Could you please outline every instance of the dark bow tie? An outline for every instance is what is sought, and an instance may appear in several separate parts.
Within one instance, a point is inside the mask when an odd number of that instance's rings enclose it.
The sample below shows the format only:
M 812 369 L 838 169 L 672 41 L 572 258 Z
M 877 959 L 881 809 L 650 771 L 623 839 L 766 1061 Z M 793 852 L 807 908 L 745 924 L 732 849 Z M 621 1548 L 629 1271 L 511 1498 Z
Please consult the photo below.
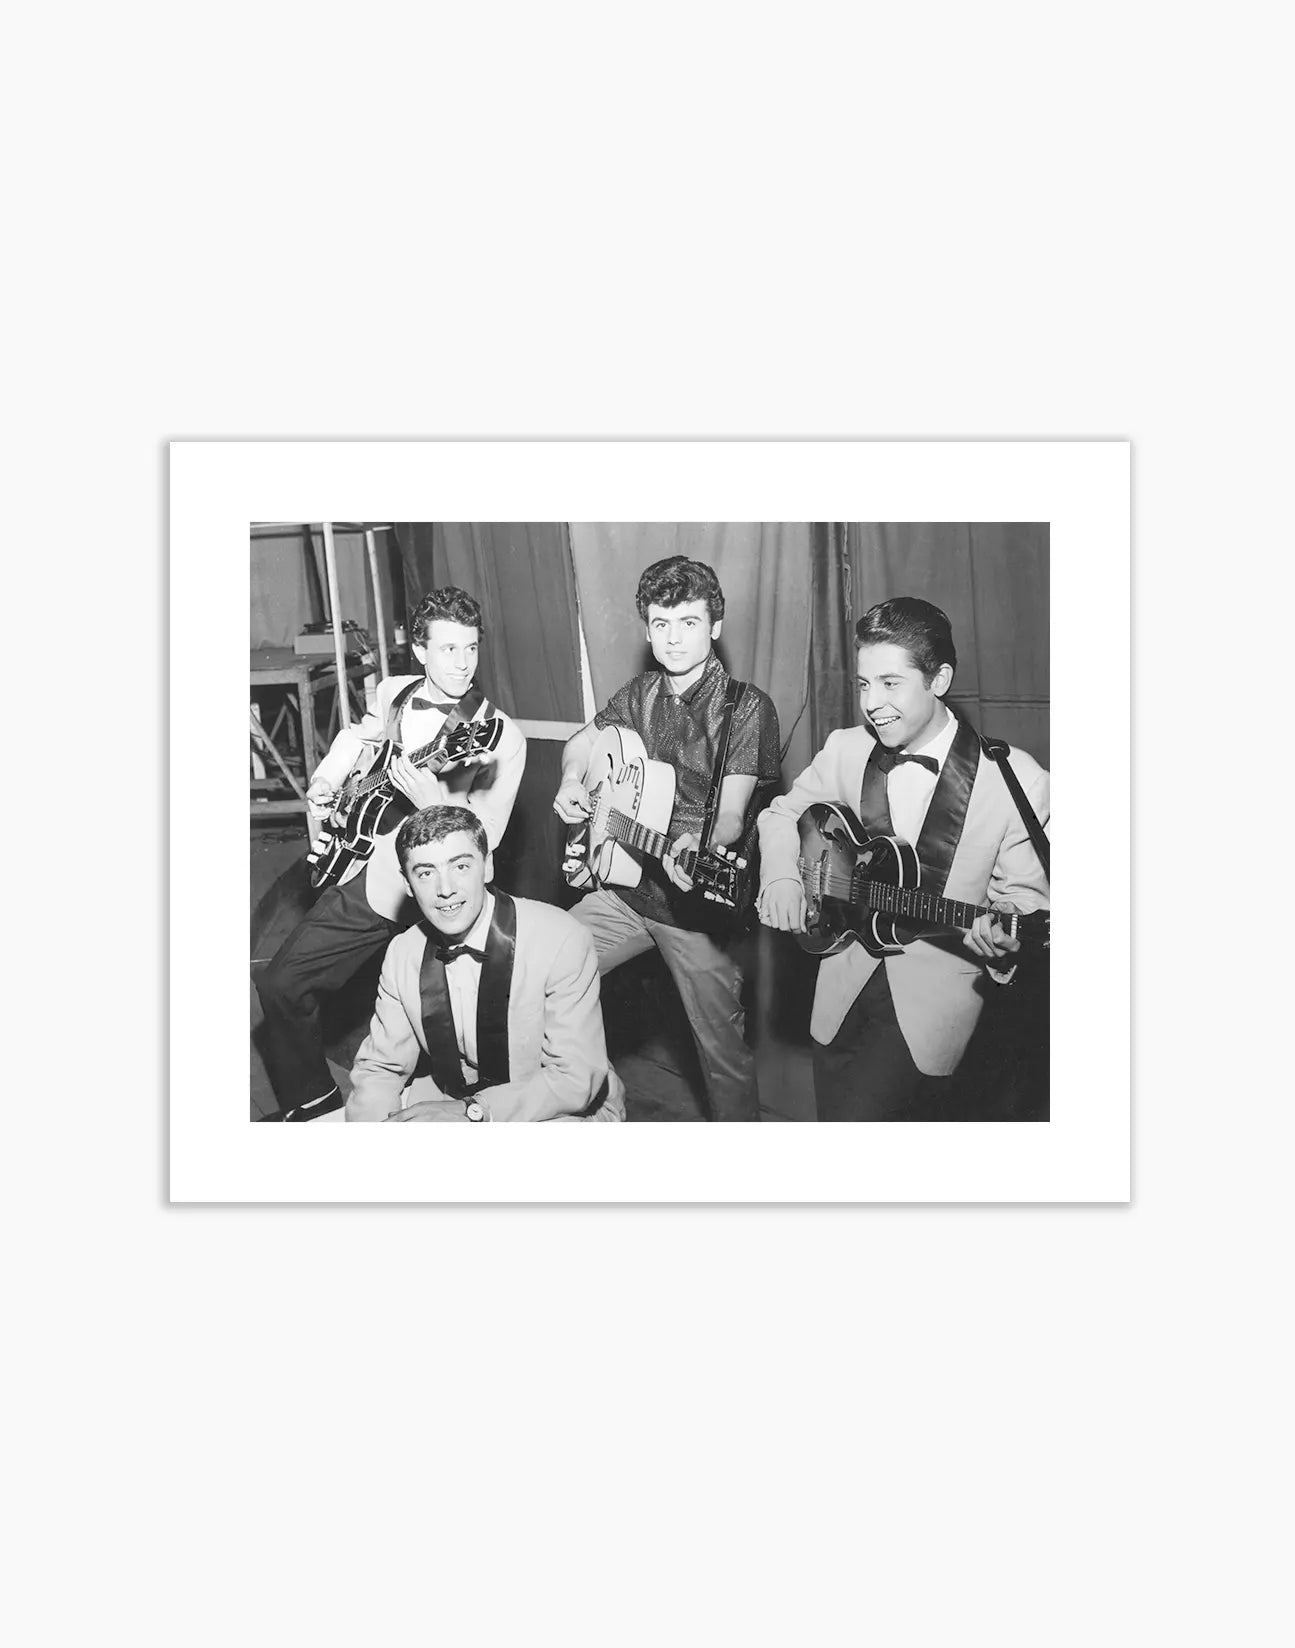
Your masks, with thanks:
M 437 710 L 447 713 L 456 707 L 455 701 L 442 702 L 416 696 L 410 700 L 409 707 L 416 710 Z
M 462 956 L 467 955 L 475 959 L 479 964 L 484 964 L 486 957 L 485 951 L 466 945 L 435 945 L 435 956 L 444 964 L 448 964 Z
M 936 759 L 925 755 L 902 752 L 894 752 L 879 747 L 873 757 L 882 773 L 888 773 L 898 764 L 904 762 L 913 762 L 921 765 L 938 777 L 939 771 L 939 764 Z

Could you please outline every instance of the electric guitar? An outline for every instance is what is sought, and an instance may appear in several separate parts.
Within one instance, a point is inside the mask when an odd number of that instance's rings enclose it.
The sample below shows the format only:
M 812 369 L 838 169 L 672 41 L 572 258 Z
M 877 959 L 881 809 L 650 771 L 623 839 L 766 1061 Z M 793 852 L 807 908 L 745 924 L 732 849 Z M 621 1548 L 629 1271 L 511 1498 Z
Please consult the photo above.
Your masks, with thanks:
M 809 807 L 797 821 L 801 844 L 798 866 L 806 900 L 806 932 L 794 935 L 803 950 L 818 956 L 835 954 L 856 939 L 872 957 L 899 954 L 911 940 L 943 932 L 969 930 L 978 916 L 993 912 L 1004 930 L 1021 941 L 1023 950 L 1032 946 L 1047 951 L 1050 941 L 1050 911 L 1010 914 L 992 911 L 991 906 L 946 899 L 920 889 L 921 867 L 912 845 L 896 837 L 866 837 L 857 816 L 847 807 L 822 802 Z
M 666 833 L 674 807 L 675 771 L 669 764 L 649 759 L 641 738 L 629 728 L 609 727 L 599 734 L 582 779 L 591 803 L 590 817 L 569 828 L 562 869 L 568 884 L 580 890 L 605 885 L 636 887 L 644 872 L 640 855 L 663 861 L 672 843 Z M 721 846 L 707 849 L 684 849 L 675 860 L 704 899 L 734 909 L 743 909 L 751 893 L 746 860 Z
M 367 746 L 339 789 L 308 855 L 312 888 L 321 889 L 336 883 L 352 864 L 370 858 L 378 836 L 395 827 L 396 819 L 388 822 L 385 831 L 381 826 L 388 809 L 398 800 L 397 815 L 411 811 L 407 798 L 392 784 L 388 775 L 393 758 L 402 753 L 396 742 L 387 739 L 377 746 Z M 499 744 L 504 722 L 496 716 L 482 721 L 465 721 L 448 730 L 443 728 L 435 740 L 407 755 L 412 764 L 433 773 L 485 761 Z

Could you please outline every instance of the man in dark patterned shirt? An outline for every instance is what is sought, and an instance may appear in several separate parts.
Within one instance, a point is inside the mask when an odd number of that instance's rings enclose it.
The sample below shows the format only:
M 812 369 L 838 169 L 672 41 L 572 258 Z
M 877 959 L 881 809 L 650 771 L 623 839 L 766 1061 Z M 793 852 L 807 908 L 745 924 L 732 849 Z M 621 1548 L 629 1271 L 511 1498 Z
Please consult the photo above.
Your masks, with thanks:
M 702 899 L 677 859 L 681 852 L 699 845 L 725 710 L 729 675 L 711 648 L 721 631 L 725 600 L 713 568 L 678 555 L 649 565 L 640 578 L 636 600 L 658 668 L 638 676 L 621 688 L 589 724 L 567 742 L 554 810 L 568 824 L 579 824 L 591 811 L 583 780 L 599 732 L 614 725 L 631 729 L 643 740 L 649 758 L 675 767 L 676 789 L 665 860 L 644 859 L 643 879 L 637 888 L 603 889 L 585 896 L 570 912 L 593 933 L 603 974 L 655 944 L 675 981 L 688 1017 L 704 1076 L 711 1121 L 754 1121 L 760 1119 L 754 1059 L 745 1039 L 741 972 L 726 934 L 715 904 Z M 750 863 L 755 842 L 755 817 L 775 792 L 781 775 L 777 710 L 767 695 L 748 683 L 733 716 L 729 745 L 710 844 L 732 848 Z

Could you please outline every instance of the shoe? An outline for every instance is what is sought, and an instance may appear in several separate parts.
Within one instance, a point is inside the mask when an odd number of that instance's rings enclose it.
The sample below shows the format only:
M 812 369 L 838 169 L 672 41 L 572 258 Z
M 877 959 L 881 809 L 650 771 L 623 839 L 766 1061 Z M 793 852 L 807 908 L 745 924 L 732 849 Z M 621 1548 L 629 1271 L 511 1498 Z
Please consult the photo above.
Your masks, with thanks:
M 335 1085 L 328 1093 L 317 1099 L 296 1105 L 283 1112 L 281 1119 L 285 1122 L 309 1122 L 334 1112 L 344 1106 L 345 1098 Z

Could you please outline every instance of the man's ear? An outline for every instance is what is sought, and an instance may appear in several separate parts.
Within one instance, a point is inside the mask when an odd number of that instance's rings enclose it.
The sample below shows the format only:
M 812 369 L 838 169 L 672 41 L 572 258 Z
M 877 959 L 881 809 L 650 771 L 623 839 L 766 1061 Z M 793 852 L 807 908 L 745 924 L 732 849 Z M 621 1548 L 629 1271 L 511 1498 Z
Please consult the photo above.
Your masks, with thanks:
M 932 688 L 937 697 L 944 698 L 950 689 L 953 678 L 953 667 L 946 662 L 939 667 L 932 681 Z
M 723 620 L 716 620 L 711 627 L 711 639 L 716 640 L 720 637 Z
M 488 850 L 485 858 L 484 867 L 484 877 L 487 885 L 492 884 L 494 879 L 493 852 Z
M 413 642 L 412 647 L 413 653 L 421 665 L 425 666 L 426 660 L 427 650 L 425 645 L 417 642 Z

